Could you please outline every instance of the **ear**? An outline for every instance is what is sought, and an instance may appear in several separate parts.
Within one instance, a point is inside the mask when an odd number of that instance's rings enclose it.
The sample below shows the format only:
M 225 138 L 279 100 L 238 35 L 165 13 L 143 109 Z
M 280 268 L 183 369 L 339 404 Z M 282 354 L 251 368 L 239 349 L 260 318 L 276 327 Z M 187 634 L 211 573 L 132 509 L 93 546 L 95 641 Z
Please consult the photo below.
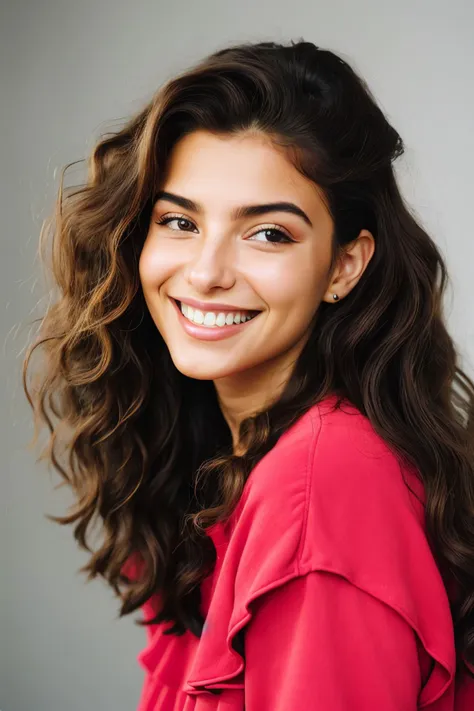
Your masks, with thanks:
M 375 251 L 375 241 L 371 232 L 363 228 L 355 240 L 342 248 L 335 267 L 332 274 L 325 294 L 323 300 L 331 303 L 335 303 L 334 294 L 338 294 L 339 300 L 348 295 L 358 282 L 368 265 Z

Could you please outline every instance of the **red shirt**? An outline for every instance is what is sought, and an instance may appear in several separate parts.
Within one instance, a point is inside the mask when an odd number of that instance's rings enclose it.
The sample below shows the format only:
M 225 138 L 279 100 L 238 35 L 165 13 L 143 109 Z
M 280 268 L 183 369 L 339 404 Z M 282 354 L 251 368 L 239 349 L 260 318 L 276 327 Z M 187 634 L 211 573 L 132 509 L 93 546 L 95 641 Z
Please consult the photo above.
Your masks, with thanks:
M 148 643 L 138 658 L 146 673 L 138 711 L 383 711 L 474 711 L 474 681 L 467 675 L 455 683 L 455 654 L 453 628 L 447 592 L 425 536 L 422 485 L 413 469 L 400 467 L 399 461 L 361 413 L 347 402 L 341 410 L 330 411 L 335 400 L 332 396 L 307 412 L 257 465 L 245 485 L 243 495 L 229 522 L 208 529 L 218 551 L 215 571 L 202 583 L 203 613 L 207 620 L 200 640 L 188 631 L 184 636 L 162 635 L 169 624 L 147 627 Z M 238 632 L 245 628 L 245 660 L 231 645 Z M 158 600 L 152 597 L 143 608 L 147 619 L 157 611 Z

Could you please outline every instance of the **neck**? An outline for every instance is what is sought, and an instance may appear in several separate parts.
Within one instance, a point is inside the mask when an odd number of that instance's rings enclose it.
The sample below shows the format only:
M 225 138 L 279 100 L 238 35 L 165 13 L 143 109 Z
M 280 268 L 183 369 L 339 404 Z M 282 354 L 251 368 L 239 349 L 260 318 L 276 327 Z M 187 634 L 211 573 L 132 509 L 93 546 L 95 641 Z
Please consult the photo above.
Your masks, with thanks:
M 221 410 L 232 434 L 233 446 L 235 455 L 244 453 L 239 445 L 239 428 L 243 420 L 267 409 L 278 399 L 290 377 L 295 363 L 294 356 L 283 363 L 276 364 L 273 368 L 271 364 L 266 363 L 256 368 L 219 379 L 214 382 Z

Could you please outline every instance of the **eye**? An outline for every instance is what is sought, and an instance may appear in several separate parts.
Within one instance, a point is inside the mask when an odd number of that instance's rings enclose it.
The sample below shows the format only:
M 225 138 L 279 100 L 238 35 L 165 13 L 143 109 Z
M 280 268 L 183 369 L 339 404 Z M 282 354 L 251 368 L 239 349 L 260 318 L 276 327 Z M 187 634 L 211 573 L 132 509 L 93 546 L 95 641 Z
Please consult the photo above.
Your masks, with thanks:
M 178 228 L 169 228 L 175 231 L 183 232 L 187 232 L 191 231 L 188 226 L 194 227 L 194 223 L 187 218 L 181 215 L 167 215 L 169 216 L 162 217 L 158 220 L 156 220 L 156 224 L 165 226 L 169 226 L 173 222 L 178 222 Z
M 254 233 L 246 239 L 253 241 L 273 244 L 292 243 L 295 241 L 287 234 L 280 229 L 276 227 L 267 227 L 258 231 Z M 263 237 L 257 237 L 257 235 L 263 235 Z

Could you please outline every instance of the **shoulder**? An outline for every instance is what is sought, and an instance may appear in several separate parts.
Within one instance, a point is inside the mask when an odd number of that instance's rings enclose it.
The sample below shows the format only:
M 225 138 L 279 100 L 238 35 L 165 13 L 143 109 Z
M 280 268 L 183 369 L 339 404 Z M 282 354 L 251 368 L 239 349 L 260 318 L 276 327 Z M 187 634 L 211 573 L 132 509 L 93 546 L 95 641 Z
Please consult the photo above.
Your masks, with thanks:
M 423 528 L 423 486 L 413 467 L 402 466 L 398 456 L 375 430 L 368 418 L 349 402 L 343 401 L 336 409 L 337 397 L 331 396 L 311 408 L 280 439 L 276 446 L 260 461 L 251 474 L 244 491 L 236 517 L 244 516 L 249 524 L 257 516 L 263 531 L 265 522 L 278 521 L 281 529 L 292 530 L 300 540 L 300 555 L 308 557 L 311 547 L 311 537 L 318 539 L 318 545 L 330 536 L 334 543 L 362 518 L 377 517 L 382 526 L 387 509 L 412 520 L 415 527 Z M 346 522 L 341 530 L 341 518 Z
M 351 559 L 350 570 L 357 563 L 370 560 L 371 551 L 406 545 L 412 548 L 417 542 L 426 547 L 424 512 L 424 487 L 416 469 L 403 460 L 375 430 L 369 419 L 349 403 L 336 410 L 330 409 L 330 403 L 324 403 L 318 408 L 313 408 L 308 414 L 313 423 L 314 439 L 308 483 L 305 549 L 302 565 L 312 565 L 318 550 L 326 549 L 332 556 L 338 554 L 339 562 Z
M 333 410 L 332 399 L 308 411 L 314 433 L 310 468 L 308 477 L 304 528 L 299 556 L 300 574 L 317 569 L 323 569 L 342 575 L 355 584 L 380 597 L 384 594 L 393 595 L 396 587 L 401 591 L 411 563 L 417 568 L 420 586 L 424 575 L 435 579 L 441 595 L 442 583 L 426 535 L 423 483 L 416 469 L 403 460 L 375 430 L 369 419 L 350 403 L 344 403 L 340 409 Z
M 252 589 L 263 589 L 272 581 L 288 579 L 318 569 L 336 572 L 358 584 L 372 579 L 385 588 L 402 570 L 405 563 L 404 547 L 425 557 L 428 565 L 433 565 L 424 531 L 423 492 L 421 483 L 414 472 L 400 466 L 398 458 L 375 431 L 367 417 L 347 401 L 335 409 L 336 397 L 331 396 L 307 411 L 280 439 L 275 447 L 259 462 L 250 475 L 230 523 L 227 563 L 233 561 L 245 586 L 250 579 Z M 389 566 L 387 556 L 396 551 L 398 557 Z M 383 564 L 389 568 L 384 576 Z
M 354 585 L 396 609 L 417 630 L 426 627 L 426 619 L 433 619 L 436 607 L 449 625 L 449 604 L 444 584 L 426 535 L 423 485 L 415 469 L 404 463 L 375 430 L 368 418 L 347 401 L 335 410 L 336 399 L 331 397 L 310 409 L 281 439 L 277 445 L 257 466 L 251 475 L 237 515 L 230 546 L 236 552 L 237 574 L 245 588 L 255 595 L 284 581 L 315 571 L 330 572 L 341 576 Z M 431 591 L 430 606 L 424 600 L 427 585 Z

